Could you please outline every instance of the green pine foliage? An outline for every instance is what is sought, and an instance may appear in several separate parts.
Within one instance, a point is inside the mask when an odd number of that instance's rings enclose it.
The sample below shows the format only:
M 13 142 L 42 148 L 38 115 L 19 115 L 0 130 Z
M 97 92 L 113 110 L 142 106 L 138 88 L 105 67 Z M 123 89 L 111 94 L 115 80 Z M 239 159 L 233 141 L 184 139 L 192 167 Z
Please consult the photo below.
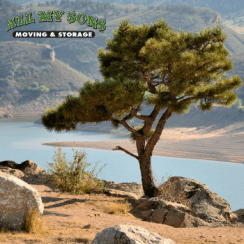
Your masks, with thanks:
M 142 182 L 145 195 L 152 197 L 157 195 L 159 190 L 154 184 L 151 165 L 151 158 L 154 148 L 160 137 L 167 121 L 174 113 L 183 114 L 189 111 L 190 107 L 199 102 L 201 110 L 210 110 L 215 103 L 224 106 L 230 106 L 236 103 L 237 96 L 234 90 L 243 85 L 240 77 L 236 76 L 224 78 L 225 73 L 233 69 L 232 63 L 228 58 L 229 53 L 224 44 L 226 37 L 220 25 L 212 29 L 208 28 L 197 33 L 174 32 L 163 19 L 159 19 L 150 26 L 146 24 L 137 26 L 124 19 L 113 32 L 114 38 L 106 40 L 107 46 L 105 52 L 101 47 L 97 50 L 101 74 L 106 78 L 104 82 L 95 81 L 95 83 L 87 82 L 81 90 L 79 97 L 68 96 L 65 102 L 56 108 L 48 110 L 42 117 L 42 122 L 47 129 L 59 131 L 75 129 L 77 123 L 111 121 L 113 126 L 117 128 L 122 125 L 131 133 L 131 139 L 136 142 L 138 156 L 118 146 L 113 150 L 122 150 L 139 161 L 142 175 Z M 139 114 L 143 103 L 152 107 L 152 112 L 148 115 Z M 144 122 L 138 127 L 131 126 L 128 121 L 134 118 L 140 119 Z M 161 116 L 154 131 L 152 127 L 158 116 Z
M 241 86 L 242 80 L 237 75 L 230 78 L 224 78 L 224 74 L 234 68 L 228 57 L 229 53 L 224 44 L 226 37 L 220 25 L 212 29 L 208 28 L 197 33 L 174 32 L 163 19 L 159 19 L 150 26 L 146 24 L 137 26 L 124 19 L 113 32 L 114 40 L 108 38 L 106 52 L 101 48 L 97 50 L 101 73 L 105 77 L 105 82 L 86 82 L 78 97 L 67 96 L 67 100 L 57 107 L 46 111 L 42 118 L 42 122 L 48 130 L 54 130 L 59 132 L 63 130 L 70 131 L 76 128 L 77 123 L 98 123 L 104 121 L 111 121 L 114 127 L 118 128 L 122 120 L 126 121 L 135 117 L 130 109 L 140 109 L 143 102 L 148 105 L 161 109 L 168 109 L 173 113 L 182 114 L 188 112 L 192 104 L 199 102 L 201 110 L 210 110 L 214 103 L 224 106 L 234 105 L 238 97 L 233 90 Z M 149 138 L 149 129 L 144 138 Z

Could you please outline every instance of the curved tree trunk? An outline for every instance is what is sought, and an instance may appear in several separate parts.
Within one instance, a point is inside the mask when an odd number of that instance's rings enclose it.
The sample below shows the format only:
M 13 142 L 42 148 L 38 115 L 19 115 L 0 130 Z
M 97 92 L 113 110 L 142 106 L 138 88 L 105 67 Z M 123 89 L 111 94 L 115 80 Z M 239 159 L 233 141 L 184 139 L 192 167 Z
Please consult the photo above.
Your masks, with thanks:
M 168 108 L 161 117 L 159 121 L 154 134 L 149 140 L 147 144 L 145 144 L 145 136 L 143 137 L 137 137 L 136 144 L 137 144 L 138 158 L 137 158 L 140 164 L 141 176 L 144 193 L 147 197 L 152 197 L 156 196 L 159 191 L 159 189 L 155 186 L 153 174 L 151 164 L 151 159 L 153 150 L 161 135 L 167 120 L 172 114 L 172 112 Z M 150 128 L 151 130 L 151 127 L 153 123 L 151 123 Z M 154 120 L 151 121 L 154 122 Z
M 148 158 L 144 155 L 138 159 L 140 164 L 141 175 L 143 190 L 144 190 L 144 194 L 149 197 L 154 197 L 158 192 L 158 188 L 155 186 L 153 174 L 151 164 L 151 158 L 152 157 Z

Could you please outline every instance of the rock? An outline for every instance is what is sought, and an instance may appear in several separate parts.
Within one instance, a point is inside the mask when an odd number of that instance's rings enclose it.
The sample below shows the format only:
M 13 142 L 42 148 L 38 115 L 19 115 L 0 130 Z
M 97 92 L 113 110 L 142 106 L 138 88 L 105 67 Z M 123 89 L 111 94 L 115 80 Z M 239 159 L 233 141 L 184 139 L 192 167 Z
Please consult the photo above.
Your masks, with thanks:
M 167 185 L 173 186 L 171 192 L 172 196 L 177 196 L 183 191 L 185 194 L 187 201 L 191 207 L 191 213 L 194 217 L 198 217 L 207 222 L 211 223 L 215 223 L 219 222 L 224 224 L 229 222 L 234 223 L 237 219 L 236 214 L 232 213 L 229 203 L 225 200 L 212 191 L 205 185 L 195 180 L 182 177 L 171 177 L 168 181 L 162 184 L 162 188 L 167 187 Z
M 113 181 L 109 181 L 103 180 L 104 184 L 104 186 L 109 188 L 110 189 L 121 190 L 119 191 L 129 192 L 139 196 L 142 196 L 144 194 L 142 186 L 143 185 L 135 182 L 129 183 L 131 182 L 117 183 Z
M 143 220 L 148 220 L 151 215 L 153 212 L 153 210 L 144 210 L 146 211 L 141 211 L 141 216 L 145 219 Z
M 146 198 L 138 199 L 135 204 L 138 204 L 137 209 L 145 210 L 141 212 L 141 216 L 146 220 L 153 222 L 166 224 L 175 227 L 179 228 L 190 227 L 207 226 L 209 227 L 212 226 L 208 223 L 200 219 L 201 218 L 194 217 L 190 215 L 191 211 L 192 210 L 188 207 L 181 204 L 168 201 L 154 197 L 155 198 Z
M 30 184 L 37 183 L 41 183 L 46 182 L 48 178 L 46 170 L 44 170 L 38 166 L 35 162 L 28 160 L 25 161 L 20 164 L 17 164 L 16 162 L 9 160 L 5 161 L 0 162 L 0 171 L 17 177 Z
M 108 189 L 107 194 L 110 196 L 119 197 L 128 198 L 126 199 L 130 202 L 133 202 L 139 198 L 138 196 L 132 193 L 128 192 L 121 191 L 112 189 Z
M 42 216 L 44 208 L 43 206 L 40 194 L 33 188 L 30 185 L 14 176 L 0 172 L 0 229 L 4 226 L 10 229 L 20 230 L 23 226 L 25 219 L 30 211 L 36 210 Z
M 28 175 L 39 174 L 45 174 L 46 172 L 46 171 L 40 168 L 35 162 L 28 160 L 26 160 L 16 167 L 17 169 L 21 170 L 24 174 Z
M 232 212 L 228 202 L 220 197 L 215 193 L 209 190 L 206 185 L 194 180 L 182 177 L 173 177 L 160 186 L 161 192 L 157 197 L 153 197 L 151 198 L 144 196 L 134 202 L 136 210 L 139 211 L 142 218 L 149 221 L 166 224 L 171 226 L 183 228 L 188 227 L 195 227 L 202 226 L 215 227 L 229 225 L 237 220 L 236 214 Z M 236 213 L 241 216 L 244 211 L 240 211 Z
M 109 244 L 107 243 L 120 244 L 126 243 L 131 244 L 144 244 L 148 243 L 167 244 L 175 244 L 175 242 L 170 239 L 167 239 L 162 237 L 158 234 L 151 232 L 148 231 L 144 228 L 138 226 L 120 225 L 117 225 L 107 228 L 100 232 L 96 234 L 95 239 L 90 243 L 93 244 Z
M 0 162 L 0 167 L 7 167 L 13 169 L 19 170 L 23 172 L 25 175 L 26 176 L 31 175 L 35 175 L 46 174 L 46 170 L 44 170 L 41 168 L 34 162 L 30 160 L 27 160 L 21 163 L 22 164 L 17 164 L 16 162 L 9 160 L 5 161 Z
M 22 164 L 18 164 L 14 161 L 9 160 L 5 161 L 0 162 L 0 166 L 2 166 L 9 167 L 9 168 L 21 170 L 23 173 L 28 175 L 33 174 L 45 174 L 46 172 L 46 171 L 42 169 L 34 162 L 30 160 L 27 160 L 21 163 Z
M 146 198 L 138 200 L 137 201 L 136 203 L 140 205 L 137 206 L 138 209 L 150 210 L 148 209 L 176 209 L 181 210 L 185 212 L 190 213 L 191 211 L 192 210 L 188 207 L 182 204 L 177 203 L 164 200 L 165 199 L 160 199 L 156 197 L 152 198 Z
M 17 169 L 13 169 L 8 167 L 0 166 L 0 171 L 4 173 L 12 175 L 18 178 L 21 178 L 25 176 L 25 174 L 21 171 Z
M 5 160 L 7 161 L 2 161 L 0 162 L 0 166 L 3 166 L 8 167 L 14 169 L 16 169 L 18 165 L 15 161 L 9 160 Z
M 165 220 L 163 223 L 164 224 L 172 226 L 178 228 L 186 228 L 204 226 L 211 227 L 212 225 L 200 219 L 201 218 L 194 217 L 182 211 L 175 209 L 171 209 L 164 215 L 166 215 Z M 155 220 L 154 222 L 156 222 Z
M 236 214 L 238 219 L 244 220 L 244 209 L 240 209 L 235 211 L 232 213 Z
M 152 215 L 149 218 L 149 220 L 157 223 L 163 223 L 166 215 L 169 212 L 165 209 L 157 209 L 152 211 Z

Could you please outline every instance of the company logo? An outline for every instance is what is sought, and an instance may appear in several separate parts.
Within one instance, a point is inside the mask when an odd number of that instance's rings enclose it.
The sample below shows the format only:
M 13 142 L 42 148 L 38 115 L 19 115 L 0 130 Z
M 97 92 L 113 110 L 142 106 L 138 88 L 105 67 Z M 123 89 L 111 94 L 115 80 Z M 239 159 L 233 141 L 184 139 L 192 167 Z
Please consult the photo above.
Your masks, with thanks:
M 95 37 L 95 31 L 15 31 L 11 34 L 16 38 L 91 38 Z M 71 24 L 76 22 L 81 25 L 87 23 L 88 26 L 98 30 L 100 33 L 106 29 L 106 20 L 98 20 L 98 18 L 80 13 L 76 15 L 75 11 L 67 13 L 67 23 Z M 24 26 L 30 24 L 35 23 L 35 19 L 32 17 L 32 13 L 25 14 L 25 20 L 23 15 L 20 15 L 15 18 L 14 17 L 8 20 L 8 26 L 6 32 L 17 27 Z M 38 11 L 39 19 L 39 23 L 46 22 L 61 22 L 63 14 L 66 12 L 62 11 Z

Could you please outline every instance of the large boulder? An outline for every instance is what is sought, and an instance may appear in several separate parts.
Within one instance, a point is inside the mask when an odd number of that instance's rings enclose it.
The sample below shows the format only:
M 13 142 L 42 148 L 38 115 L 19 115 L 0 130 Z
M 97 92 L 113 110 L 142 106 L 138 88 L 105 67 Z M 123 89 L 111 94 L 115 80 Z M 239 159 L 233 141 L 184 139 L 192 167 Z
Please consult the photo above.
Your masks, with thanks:
M 140 212 L 140 216 L 145 220 L 169 225 L 175 227 L 183 228 L 184 227 L 200 227 L 198 226 L 215 227 L 228 225 L 237 221 L 237 215 L 231 211 L 229 203 L 210 190 L 209 190 L 207 186 L 195 180 L 182 177 L 172 177 L 158 188 L 160 188 L 160 194 L 156 197 L 150 198 L 143 196 L 135 201 L 135 209 Z
M 90 243 L 93 244 L 105 244 L 109 243 L 118 244 L 122 244 L 126 243 L 131 244 L 144 244 L 148 243 L 167 244 L 175 244 L 175 242 L 170 239 L 167 239 L 162 237 L 158 234 L 151 232 L 148 231 L 144 228 L 138 226 L 120 225 L 116 225 L 111 227 L 107 228 L 100 232 L 96 234 L 95 239 Z
M 41 215 L 43 214 L 44 206 L 43 206 L 40 194 L 33 188 L 30 185 L 18 178 L 8 174 L 6 174 L 0 171 L 0 228 L 4 227 L 4 226 L 10 229 L 19 230 L 22 228 L 26 217 L 33 211 L 37 210 L 37 214 Z
M 237 216 L 232 211 L 228 202 L 209 189 L 206 185 L 192 179 L 181 177 L 172 177 L 167 181 L 161 185 L 162 189 L 170 187 L 172 196 L 182 195 L 182 191 L 183 192 L 191 208 L 191 214 L 202 219 L 203 220 L 209 223 L 232 223 L 237 220 Z M 161 195 L 157 197 L 161 198 L 165 197 L 163 192 Z

